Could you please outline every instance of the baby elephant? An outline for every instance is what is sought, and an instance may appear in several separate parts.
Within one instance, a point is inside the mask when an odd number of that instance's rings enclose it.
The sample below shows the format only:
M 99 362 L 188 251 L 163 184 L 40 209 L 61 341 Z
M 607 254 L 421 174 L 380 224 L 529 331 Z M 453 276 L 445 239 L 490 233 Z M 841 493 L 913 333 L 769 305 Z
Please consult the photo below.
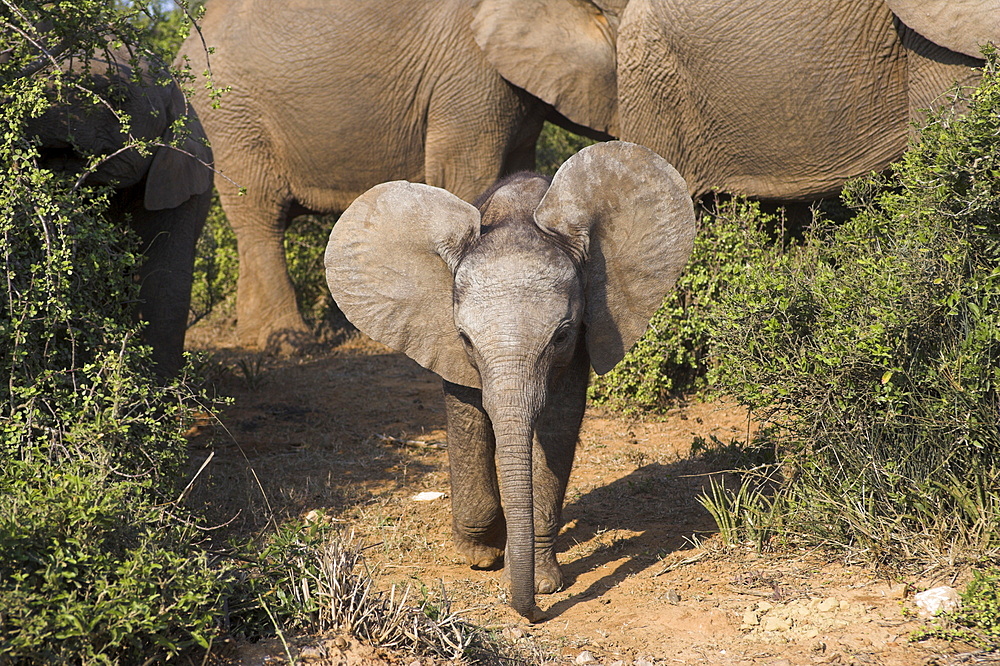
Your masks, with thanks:
M 612 369 L 646 328 L 649 319 L 673 285 L 691 253 L 695 229 L 694 210 L 684 181 L 668 163 L 647 148 L 622 141 L 592 145 L 570 158 L 551 179 L 535 173 L 518 173 L 497 183 L 472 206 L 442 189 L 400 181 L 377 185 L 353 202 L 333 228 L 325 258 L 328 284 L 337 303 L 352 322 L 371 337 L 406 354 L 445 379 L 454 540 L 473 568 L 491 568 L 503 559 L 510 577 L 512 607 L 532 622 L 544 619 L 533 594 L 555 592 L 563 582 L 555 556 L 555 539 L 561 526 L 561 510 L 583 414 L 590 366 L 600 375 Z

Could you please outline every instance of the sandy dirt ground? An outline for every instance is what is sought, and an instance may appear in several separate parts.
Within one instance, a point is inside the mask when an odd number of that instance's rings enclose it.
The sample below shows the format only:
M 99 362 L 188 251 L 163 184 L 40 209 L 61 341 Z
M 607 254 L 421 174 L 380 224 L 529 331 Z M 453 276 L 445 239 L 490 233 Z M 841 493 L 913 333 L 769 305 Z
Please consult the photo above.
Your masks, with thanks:
M 749 546 L 724 547 L 708 512 L 696 501 L 714 471 L 703 456 L 691 456 L 692 443 L 746 438 L 749 426 L 745 411 L 723 401 L 682 405 L 660 420 L 626 418 L 594 408 L 588 409 L 566 502 L 558 555 L 567 581 L 562 591 L 538 598 L 551 620 L 529 626 L 505 605 L 500 572 L 469 569 L 451 548 L 446 439 L 440 382 L 433 374 L 355 332 L 304 358 L 277 358 L 244 352 L 234 345 L 231 328 L 218 324 L 194 327 L 189 346 L 210 353 L 209 374 L 220 393 L 234 398 L 219 414 L 219 423 L 192 428 L 190 440 L 195 466 L 213 455 L 191 498 L 207 506 L 210 518 L 244 534 L 267 528 L 267 522 L 322 511 L 368 547 L 365 560 L 377 571 L 380 589 L 396 584 L 445 590 L 453 608 L 475 624 L 491 628 L 538 659 L 561 663 L 647 666 L 651 664 L 789 665 L 808 664 L 876 664 L 885 665 L 983 663 L 991 658 L 939 641 L 911 642 L 908 636 L 924 622 L 916 616 L 911 593 L 937 585 L 961 583 L 963 573 L 941 568 L 898 579 L 879 578 L 863 566 L 821 551 L 757 552 Z M 362 645 L 349 636 L 295 637 L 290 647 L 303 663 L 353 664 L 390 662 L 416 666 L 432 661 Z M 282 664 L 286 650 L 277 640 L 234 646 L 235 664 Z M 439 493 L 436 499 L 417 501 L 418 493 Z

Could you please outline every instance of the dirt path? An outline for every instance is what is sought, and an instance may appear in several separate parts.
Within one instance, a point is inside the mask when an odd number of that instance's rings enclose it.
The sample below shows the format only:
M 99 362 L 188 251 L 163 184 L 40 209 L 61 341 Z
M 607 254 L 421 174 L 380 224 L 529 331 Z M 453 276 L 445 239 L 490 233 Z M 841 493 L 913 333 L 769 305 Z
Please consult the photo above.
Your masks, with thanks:
M 886 666 L 958 662 L 944 643 L 908 643 L 908 634 L 920 624 L 900 582 L 917 589 L 950 582 L 950 571 L 895 583 L 875 578 L 870 572 L 807 552 L 756 555 L 751 548 L 723 549 L 708 513 L 696 501 L 710 471 L 704 459 L 690 457 L 692 441 L 746 437 L 747 421 L 742 410 L 727 404 L 690 404 L 661 421 L 629 420 L 592 409 L 587 414 L 567 500 L 559 557 L 568 581 L 563 591 L 538 599 L 553 619 L 528 627 L 501 600 L 500 572 L 472 571 L 451 549 L 444 418 L 439 379 L 412 362 L 358 335 L 315 357 L 281 360 L 249 355 L 233 347 L 227 329 L 195 327 L 191 346 L 213 352 L 215 385 L 236 401 L 221 413 L 222 425 L 192 432 L 196 463 L 215 452 L 209 474 L 201 479 L 193 499 L 207 504 L 212 518 L 237 530 L 261 530 L 271 514 L 279 519 L 323 509 L 370 547 L 366 558 L 381 571 L 380 586 L 399 583 L 445 589 L 455 609 L 478 624 L 494 627 L 547 658 L 564 658 L 568 663 L 681 664 L 882 664 Z M 276 663 L 283 651 L 277 643 L 242 647 L 243 664 Z M 444 494 L 436 500 L 415 501 L 414 496 L 424 491 Z M 340 652 L 327 663 L 351 662 Z M 361 661 L 385 658 L 369 650 Z

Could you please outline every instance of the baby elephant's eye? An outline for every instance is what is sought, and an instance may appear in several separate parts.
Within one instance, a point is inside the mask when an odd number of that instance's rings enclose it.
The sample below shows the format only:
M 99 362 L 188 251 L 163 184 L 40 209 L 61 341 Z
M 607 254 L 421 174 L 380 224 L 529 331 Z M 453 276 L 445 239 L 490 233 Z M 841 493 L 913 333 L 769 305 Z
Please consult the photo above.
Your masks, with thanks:
M 463 332 L 459 332 L 460 339 L 467 348 L 471 349 L 472 345 L 471 341 L 467 335 Z
M 564 328 L 558 331 L 554 336 L 552 340 L 552 344 L 557 346 L 562 345 L 568 341 L 570 334 L 568 330 Z

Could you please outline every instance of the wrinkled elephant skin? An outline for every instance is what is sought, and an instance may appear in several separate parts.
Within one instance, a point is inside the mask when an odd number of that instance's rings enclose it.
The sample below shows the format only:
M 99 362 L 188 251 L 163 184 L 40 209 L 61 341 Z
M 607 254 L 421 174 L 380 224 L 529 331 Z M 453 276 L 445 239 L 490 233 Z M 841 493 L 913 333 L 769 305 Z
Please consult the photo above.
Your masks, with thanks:
M 210 138 L 222 178 L 217 180 L 222 204 L 237 238 L 240 268 L 237 289 L 237 333 L 243 345 L 292 353 L 313 339 L 297 307 L 294 290 L 287 271 L 282 241 L 289 220 L 300 213 L 341 213 L 357 196 L 382 181 L 401 179 L 419 181 L 444 188 L 469 201 L 503 173 L 534 167 L 534 145 L 548 107 L 500 78 L 476 46 L 469 29 L 470 1 L 354 0 L 209 0 L 201 34 L 192 34 L 180 51 L 200 73 L 207 66 L 201 39 L 216 50 L 209 61 L 215 86 L 232 88 L 215 103 L 199 84 L 194 102 Z
M 945 92 L 956 82 L 973 85 L 978 78 L 977 41 L 1000 41 L 1000 5 L 993 0 L 811 0 L 796 2 L 761 0 L 477 0 L 473 25 L 477 42 L 504 77 L 550 103 L 572 121 L 651 148 L 677 167 L 695 197 L 718 191 L 783 201 L 810 200 L 837 193 L 847 179 L 882 169 L 905 151 L 912 123 L 922 111 L 946 101 Z

